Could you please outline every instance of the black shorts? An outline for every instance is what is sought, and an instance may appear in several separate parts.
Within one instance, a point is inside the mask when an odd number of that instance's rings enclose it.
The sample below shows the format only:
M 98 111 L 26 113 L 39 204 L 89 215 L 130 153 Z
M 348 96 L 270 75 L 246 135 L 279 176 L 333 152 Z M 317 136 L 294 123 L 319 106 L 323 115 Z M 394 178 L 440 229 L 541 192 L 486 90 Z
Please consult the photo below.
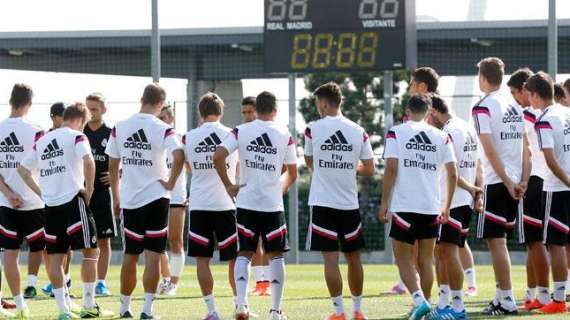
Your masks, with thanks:
M 20 211 L 5 207 L 0 207 L 0 247 L 11 250 L 18 250 L 25 239 L 28 244 L 30 252 L 43 251 L 45 247 L 44 236 L 45 214 L 43 209 L 24 211 Z
M 512 239 L 514 228 L 519 205 L 519 200 L 513 199 L 506 188 L 503 183 L 498 183 L 485 186 L 484 201 L 484 214 L 479 214 L 478 223 L 477 236 L 484 239 L 493 238 L 503 238 Z
M 312 206 L 308 232 L 306 249 L 313 251 L 339 251 L 339 242 L 340 244 L 340 250 L 347 253 L 357 251 L 361 249 L 365 246 L 360 214 L 359 210 L 340 210 L 328 207 Z
M 263 212 L 237 208 L 237 223 L 239 246 L 239 251 L 249 251 L 256 252 L 258 246 L 258 242 L 261 236 L 263 247 L 265 252 L 284 252 L 289 251 L 287 232 L 283 211 L 273 212 Z
M 543 180 L 539 177 L 535 176 L 531 176 L 529 180 L 527 192 L 526 191 L 523 203 L 523 217 L 525 241 L 528 244 L 534 242 L 544 242 L 543 221 L 544 221 L 543 198 Z
M 417 213 L 402 212 L 398 213 L 392 213 L 392 219 L 389 236 L 396 240 L 410 244 L 414 244 L 416 240 L 431 239 L 437 238 L 439 229 L 439 225 L 437 220 L 438 215 L 419 214 Z
M 557 192 L 543 192 L 544 207 L 546 226 L 544 229 L 545 243 L 548 245 L 555 245 L 566 246 L 569 241 L 570 232 L 569 228 L 570 224 L 570 191 L 561 191 Z
M 111 198 L 109 190 L 101 190 L 93 193 L 90 203 L 90 208 L 93 213 L 97 229 L 97 238 L 101 239 L 104 238 L 114 238 L 117 234 L 115 219 L 113 215 Z
M 194 210 L 190 212 L 188 240 L 188 256 L 195 257 L 212 257 L 217 242 L 221 262 L 236 259 L 237 253 L 237 235 L 235 210 L 223 211 L 204 211 Z
M 78 194 L 70 201 L 62 205 L 50 207 L 46 206 L 45 210 L 46 214 L 45 219 L 45 235 L 46 247 L 48 254 L 64 254 L 70 250 L 77 250 L 91 248 L 97 248 L 95 220 L 92 213 L 86 204 L 82 196 Z
M 444 242 L 458 245 L 460 248 L 464 248 L 468 234 L 471 217 L 474 213 L 473 209 L 467 205 L 454 208 L 450 210 L 450 217 L 448 223 L 441 225 L 439 235 L 438 242 Z
M 122 209 L 124 240 L 124 252 L 128 254 L 140 254 L 145 250 L 161 253 L 165 252 L 167 241 L 167 231 L 169 208 L 169 199 L 165 198 L 160 198 L 139 208 L 133 209 Z

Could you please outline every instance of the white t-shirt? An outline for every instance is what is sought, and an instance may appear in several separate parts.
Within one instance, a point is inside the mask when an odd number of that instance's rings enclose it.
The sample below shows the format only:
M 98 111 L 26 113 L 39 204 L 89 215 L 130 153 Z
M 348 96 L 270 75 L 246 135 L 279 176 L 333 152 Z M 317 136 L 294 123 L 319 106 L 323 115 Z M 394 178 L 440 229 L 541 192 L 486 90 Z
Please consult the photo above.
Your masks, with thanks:
M 475 131 L 471 125 L 455 116 L 447 122 L 443 129 L 452 139 L 454 152 L 457 162 L 458 176 L 462 177 L 470 183 L 474 185 L 476 178 L 476 167 L 479 156 L 479 147 L 477 137 Z M 473 206 L 473 198 L 469 192 L 463 188 L 457 187 L 454 194 L 451 205 L 451 209 L 463 206 Z M 447 191 L 446 171 L 442 170 L 441 188 L 442 194 L 442 204 L 445 200 Z
M 543 179 L 548 174 L 549 170 L 546 164 L 545 160 L 544 155 L 541 150 L 538 141 L 537 134 L 534 128 L 536 121 L 540 116 L 542 112 L 540 109 L 536 109 L 531 107 L 528 107 L 524 109 L 525 128 L 529 142 L 532 152 L 532 163 L 531 176 L 537 176 Z
M 219 211 L 235 210 L 235 205 L 227 193 L 223 184 L 216 171 L 213 161 L 213 155 L 218 145 L 219 145 L 231 135 L 231 129 L 222 125 L 218 122 L 206 122 L 197 128 L 190 131 L 184 136 L 186 158 L 190 166 L 192 171 L 190 191 L 190 210 Z M 235 183 L 236 171 L 238 157 L 237 153 L 233 153 L 226 158 L 226 166 L 228 175 L 233 184 Z
M 282 188 L 280 179 L 283 165 L 296 164 L 297 160 L 295 142 L 286 128 L 279 126 L 271 121 L 263 121 L 259 119 L 234 128 L 231 135 L 223 141 L 221 146 L 228 150 L 230 154 L 238 150 L 240 165 L 240 184 L 244 185 L 237 194 L 236 207 L 249 210 L 264 212 L 276 212 L 284 210 Z
M 408 212 L 431 215 L 439 215 L 441 208 L 441 195 L 439 179 L 439 171 L 444 164 L 456 162 L 453 150 L 453 145 L 448 135 L 442 131 L 424 122 L 409 121 L 403 124 L 398 125 L 389 130 L 386 136 L 385 159 L 393 158 L 398 160 L 398 169 L 395 184 L 391 193 L 390 212 Z
M 187 191 L 186 184 L 187 180 L 186 177 L 185 170 L 182 171 L 178 178 L 174 187 L 170 192 L 170 204 L 180 205 L 184 205 L 186 203 L 187 195 Z M 173 164 L 173 157 L 171 151 L 167 155 L 167 162 L 168 174 L 170 177 Z M 180 142 L 182 140 L 182 136 L 176 133 L 177 138 Z
M 541 150 L 548 149 L 553 149 L 556 160 L 567 176 L 570 176 L 570 109 L 559 105 L 554 105 L 547 108 L 538 119 L 535 124 L 539 145 Z M 561 181 L 549 170 L 544 179 L 543 190 L 551 192 L 564 191 L 570 190 L 570 188 Z
M 166 161 L 167 152 L 171 153 L 177 149 L 183 149 L 173 129 L 153 115 L 144 113 L 138 113 L 125 120 L 118 122 L 112 130 L 105 152 L 112 158 L 121 160 L 122 174 L 120 186 L 121 207 L 127 209 L 136 209 L 161 198 L 170 198 L 169 192 L 160 184 L 159 180 L 165 180 L 169 179 Z
M 33 124 L 24 118 L 19 117 L 17 118 L 8 118 L 0 122 L 0 174 L 8 186 L 23 199 L 23 207 L 16 209 L 23 211 L 34 210 L 43 208 L 44 204 L 41 198 L 30 189 L 21 178 L 17 172 L 17 167 L 21 162 L 33 149 L 34 144 L 42 137 L 44 133 L 39 126 Z M 0 191 L 0 206 L 6 207 L 14 209 L 4 194 Z M 37 181 L 39 177 L 39 171 L 36 169 L 31 171 L 33 179 Z
M 308 124 L 305 133 L 305 155 L 313 157 L 313 169 L 309 199 L 309 206 L 322 206 L 342 210 L 354 210 L 359 208 L 356 173 L 359 161 L 373 158 L 372 148 L 367 134 L 360 126 L 343 116 L 327 117 Z
M 37 141 L 32 151 L 25 157 L 21 164 L 22 166 L 31 171 L 37 168 L 39 171 L 39 184 L 45 204 L 52 207 L 61 205 L 69 202 L 84 188 L 85 182 L 83 158 L 87 155 L 92 158 L 91 149 L 88 139 L 82 132 L 71 129 L 67 127 L 63 127 L 52 131 L 48 133 Z
M 523 119 L 523 111 L 521 107 L 515 104 L 511 105 L 505 95 L 498 91 L 494 91 L 483 98 L 472 110 L 473 119 L 476 131 L 478 135 L 485 134 L 490 134 L 495 150 L 505 169 L 507 176 L 515 183 L 520 182 L 522 175 L 522 156 L 523 138 L 525 131 Z M 502 181 L 496 173 L 488 160 L 482 147 L 480 152 L 483 165 L 485 177 L 485 184 L 491 184 L 502 183 Z

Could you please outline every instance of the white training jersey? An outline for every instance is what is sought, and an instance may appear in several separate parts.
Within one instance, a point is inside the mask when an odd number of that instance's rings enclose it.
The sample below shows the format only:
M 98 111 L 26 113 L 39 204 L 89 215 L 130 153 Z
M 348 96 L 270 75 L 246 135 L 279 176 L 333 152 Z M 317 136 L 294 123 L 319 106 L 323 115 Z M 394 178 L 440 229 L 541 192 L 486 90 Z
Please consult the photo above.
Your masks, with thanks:
M 389 211 L 393 213 L 404 212 L 432 215 L 440 214 L 441 195 L 439 179 L 439 170 L 443 170 L 442 166 L 448 163 L 456 163 L 451 140 L 446 133 L 422 121 L 420 122 L 411 120 L 403 124 L 398 125 L 389 130 L 386 136 L 386 142 L 384 159 L 398 159 L 398 166 L 395 184 L 392 191 Z
M 493 91 L 486 96 L 471 110 L 476 131 L 478 135 L 485 134 L 490 135 L 496 152 L 504 167 L 507 175 L 514 183 L 520 182 L 522 175 L 522 161 L 523 139 L 525 131 L 523 119 L 523 111 L 521 107 L 515 104 L 511 105 L 505 95 L 499 91 Z M 485 177 L 485 184 L 491 184 L 502 183 L 502 181 L 496 173 L 488 160 L 482 146 L 481 149 L 481 157 L 483 165 Z
M 548 149 L 553 149 L 556 160 L 560 167 L 563 169 L 567 176 L 570 176 L 570 109 L 559 105 L 552 105 L 544 110 L 542 114 L 538 119 L 535 124 L 536 131 L 538 136 L 538 142 L 541 150 Z M 549 170 L 544 179 L 543 190 L 553 192 L 570 190 L 570 188 L 561 181 Z
M 85 182 L 83 158 L 87 155 L 92 158 L 91 149 L 88 139 L 83 132 L 77 131 L 67 127 L 64 127 L 51 131 L 37 141 L 32 150 L 24 159 L 20 165 L 31 171 L 35 169 L 39 169 L 39 184 L 43 199 L 46 205 L 51 207 L 62 205 L 70 201 L 84 188 Z
M 183 148 L 173 129 L 153 115 L 144 113 L 138 113 L 125 120 L 118 122 L 112 130 L 105 152 L 112 158 L 120 159 L 122 170 L 120 186 L 120 195 L 121 207 L 127 209 L 136 209 L 161 198 L 170 198 L 169 193 L 158 180 L 169 180 L 166 156 L 177 149 Z
M 549 171 L 545 160 L 544 155 L 541 150 L 538 141 L 538 137 L 534 127 L 537 120 L 540 116 L 542 112 L 540 109 L 536 109 L 532 107 L 528 107 L 523 110 L 524 118 L 525 128 L 529 142 L 532 152 L 532 159 L 531 176 L 536 176 L 544 179 Z
M 23 199 L 23 206 L 17 209 L 12 207 L 10 203 L 4 194 L 0 191 L 0 206 L 7 207 L 12 209 L 24 211 L 40 209 L 44 207 L 42 199 L 29 188 L 21 178 L 17 172 L 17 167 L 21 162 L 33 149 L 34 144 L 42 137 L 44 133 L 39 126 L 33 124 L 24 118 L 18 117 L 16 118 L 8 118 L 0 122 L 0 174 L 8 186 Z M 40 172 L 36 169 L 31 171 L 33 179 L 37 181 Z
M 170 204 L 179 205 L 185 205 L 187 198 L 187 186 L 186 188 L 187 181 L 186 177 L 185 170 L 182 171 L 178 178 L 174 187 L 170 192 Z M 173 164 L 173 156 L 172 152 L 168 152 L 166 162 L 167 160 L 168 176 L 170 176 Z M 177 138 L 180 142 L 183 138 L 180 134 L 176 133 Z
M 188 132 L 184 137 L 185 151 L 186 157 L 192 172 L 190 190 L 190 210 L 217 211 L 235 210 L 235 204 L 228 194 L 221 180 L 216 171 L 213 161 L 213 155 L 218 145 L 219 145 L 231 135 L 231 129 L 217 122 L 205 122 L 199 127 Z M 233 184 L 235 183 L 236 171 L 238 159 L 237 153 L 232 153 L 226 159 L 226 167 L 228 175 Z
M 283 165 L 296 164 L 297 160 L 295 143 L 287 128 L 278 125 L 271 121 L 265 121 L 257 120 L 241 125 L 233 129 L 232 133 L 223 142 L 221 146 L 228 150 L 230 154 L 237 150 L 240 163 L 240 184 L 244 185 L 239 191 L 236 201 L 236 207 L 249 210 L 265 212 L 276 212 L 284 210 L 281 177 Z
M 313 168 L 309 198 L 309 206 L 322 206 L 342 210 L 354 210 L 359 208 L 357 188 L 357 168 L 360 160 L 373 159 L 373 154 L 369 138 L 364 129 L 352 121 L 342 116 L 332 117 L 328 116 L 308 124 L 305 133 L 305 155 L 313 158 Z
M 458 176 L 463 178 L 471 184 L 475 184 L 476 177 L 477 161 L 479 158 L 479 147 L 476 133 L 473 127 L 464 120 L 454 117 L 449 120 L 443 128 L 443 131 L 447 133 L 453 142 L 453 146 L 454 154 L 457 160 L 457 170 Z M 451 209 L 463 206 L 473 206 L 473 198 L 469 192 L 463 188 L 457 187 L 454 194 L 451 204 Z M 445 201 L 447 193 L 447 175 L 445 169 L 441 170 L 442 176 L 441 183 L 442 199 L 442 203 Z

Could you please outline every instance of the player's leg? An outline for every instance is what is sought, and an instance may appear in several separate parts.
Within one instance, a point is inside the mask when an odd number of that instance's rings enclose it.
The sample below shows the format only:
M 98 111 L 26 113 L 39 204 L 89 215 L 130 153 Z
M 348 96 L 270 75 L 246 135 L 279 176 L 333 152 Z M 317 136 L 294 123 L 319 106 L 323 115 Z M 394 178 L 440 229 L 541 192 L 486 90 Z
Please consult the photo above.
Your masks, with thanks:
M 15 315 L 11 312 L 6 309 L 11 309 L 4 303 L 7 302 L 2 297 L 2 264 L 0 259 L 0 302 L 1 300 L 0 307 L 0 317 L 5 318 L 13 318 Z M 2 250 L 0 247 L 0 252 L 2 252 Z
M 238 232 L 239 250 L 235 263 L 235 267 L 234 274 L 236 290 L 236 303 L 235 320 L 248 319 L 249 315 L 248 298 L 248 286 L 250 274 L 250 268 L 251 260 L 257 248 L 260 234 L 257 218 L 258 216 L 255 211 L 237 208 L 236 220 Z
M 170 288 L 171 284 L 171 274 L 169 257 L 166 251 L 161 255 L 160 264 L 162 281 L 159 284 L 159 286 L 157 290 L 157 294 L 163 295 Z
M 96 296 L 108 296 L 110 293 L 106 281 L 107 274 L 111 259 L 111 239 L 115 237 L 117 233 L 115 219 L 112 210 L 112 204 L 109 190 L 103 190 L 93 194 L 90 204 L 90 208 L 93 213 L 97 230 L 97 246 L 99 249 L 99 256 L 97 264 L 97 281 L 95 289 Z
M 258 296 L 266 295 L 270 295 L 269 289 L 270 283 L 268 279 L 270 272 L 268 272 L 268 259 L 266 254 L 264 253 L 262 245 L 262 241 L 258 241 L 258 246 L 254 255 L 252 258 L 252 269 L 255 279 L 256 284 L 251 293 L 254 295 L 260 295 Z
M 27 299 L 31 299 L 37 297 L 37 292 L 36 288 L 38 280 L 38 275 L 41 264 L 43 257 L 43 250 L 33 252 L 29 252 L 28 256 L 27 275 L 28 273 L 27 285 L 24 291 L 24 297 Z
M 467 234 L 462 235 L 465 245 L 459 249 L 460 257 L 464 271 L 467 287 L 467 291 L 465 292 L 467 296 L 477 296 L 478 292 L 477 287 L 476 277 L 476 273 L 473 255 L 471 249 L 467 240 Z
M 49 266 L 48 271 L 48 275 L 50 282 L 53 286 L 53 292 L 55 297 L 56 303 L 61 313 L 71 313 L 70 307 L 67 303 L 65 295 L 66 295 L 66 290 L 64 287 L 64 273 L 63 266 L 66 253 L 52 253 L 48 254 Z
M 442 258 L 443 250 L 440 244 L 441 243 L 437 243 L 435 249 L 434 254 L 436 270 L 436 274 L 438 285 L 438 298 L 439 298 L 437 306 L 439 309 L 443 309 L 449 306 L 450 300 L 450 292 L 449 279 L 445 262 L 446 261 Z
M 178 283 L 184 267 L 185 260 L 183 238 L 184 226 L 186 211 L 186 207 L 170 207 L 168 230 L 168 239 L 170 251 L 169 257 L 170 263 L 170 270 L 172 287 L 170 290 L 174 295 L 176 292 L 176 287 Z
M 339 222 L 339 230 L 340 246 L 345 258 L 347 265 L 347 275 L 349 288 L 351 293 L 353 310 L 351 319 L 361 320 L 366 318 L 362 310 L 362 297 L 364 277 L 364 273 L 362 265 L 360 252 L 365 246 L 361 219 L 359 210 L 353 210 L 347 211 L 335 210 Z
M 97 245 L 99 249 L 99 256 L 97 264 L 97 275 L 96 294 L 100 296 L 106 296 L 110 295 L 106 282 L 106 279 L 111 258 L 111 238 L 97 238 Z
M 122 223 L 124 247 L 124 252 L 120 275 L 120 301 L 121 303 L 119 315 L 124 318 L 134 316 L 130 308 L 131 302 L 131 296 L 137 284 L 137 266 L 139 255 L 144 251 L 144 217 L 145 213 L 144 208 L 134 209 L 122 209 Z
M 72 260 L 72 250 L 69 250 L 66 255 L 64 262 L 64 269 L 65 279 L 67 290 L 70 290 L 72 285 L 71 277 L 70 272 L 70 268 Z
M 343 288 L 343 283 L 339 265 L 339 251 L 323 251 L 322 253 L 324 265 L 324 274 L 325 280 L 332 302 L 334 313 L 334 315 L 330 315 L 328 319 L 333 319 L 334 317 L 338 317 L 345 316 L 343 298 L 342 294 Z

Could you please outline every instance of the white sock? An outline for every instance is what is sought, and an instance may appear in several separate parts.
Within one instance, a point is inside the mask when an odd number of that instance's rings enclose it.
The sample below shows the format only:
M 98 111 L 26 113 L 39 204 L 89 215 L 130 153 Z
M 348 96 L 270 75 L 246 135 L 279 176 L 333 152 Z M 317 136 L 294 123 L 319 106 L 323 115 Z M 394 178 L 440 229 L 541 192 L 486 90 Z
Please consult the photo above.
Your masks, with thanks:
M 69 293 L 69 288 L 64 284 L 63 288 L 65 293 L 64 296 L 65 297 L 65 301 L 70 310 L 73 304 L 71 298 L 70 291 Z
M 265 281 L 264 272 L 264 267 L 262 266 L 252 266 L 251 268 L 255 277 L 255 281 L 258 282 Z
M 566 281 L 562 281 L 558 282 L 553 282 L 554 286 L 553 297 L 556 302 L 565 302 L 565 301 Z
M 120 308 L 120 313 L 121 315 L 125 313 L 126 311 L 130 311 L 131 297 L 131 296 L 122 295 L 121 293 L 120 298 L 121 305 Z
M 102 284 L 102 285 L 106 286 L 106 280 L 104 279 L 98 279 L 96 283 L 98 284 Z
M 237 298 L 236 305 L 248 305 L 248 301 L 247 297 L 248 289 L 250 260 L 248 258 L 241 256 L 237 256 L 235 264 L 234 275 L 236 287 Z
M 95 282 L 91 282 L 89 283 L 85 282 L 83 285 L 83 303 L 84 307 L 90 309 L 94 307 L 95 307 Z
M 64 288 L 62 288 L 64 287 L 56 289 L 54 287 L 53 291 L 56 302 L 57 305 L 61 312 L 69 313 L 71 308 L 67 305 L 65 295 L 66 294 Z
M 352 296 L 353 307 L 353 311 L 355 312 L 357 311 L 361 311 L 362 295 L 358 296 Z
M 27 306 L 25 302 L 22 294 L 20 294 L 18 295 L 13 297 L 13 298 L 18 310 L 23 310 L 27 308 Z
M 508 310 L 513 310 L 517 308 L 515 299 L 512 290 L 500 290 L 500 297 L 501 295 L 500 303 L 502 307 Z
M 494 297 L 493 301 L 492 301 L 494 305 L 498 305 L 500 303 L 501 297 L 501 290 L 499 288 L 498 284 L 496 284 L 495 296 Z
M 570 269 L 568 269 L 568 273 L 567 277 L 566 286 L 567 292 L 568 290 L 570 295 Z
M 264 265 L 266 266 L 262 266 L 263 270 L 263 281 L 270 281 L 271 275 L 271 269 L 270 265 Z
M 210 314 L 217 313 L 217 309 L 215 303 L 215 299 L 213 294 L 209 294 L 211 295 L 205 296 L 203 298 L 208 310 L 208 314 Z
M 340 315 L 344 313 L 344 311 L 343 298 L 341 294 L 340 296 L 332 297 L 331 298 L 333 304 L 333 308 L 336 315 Z
M 438 309 L 442 309 L 449 305 L 450 301 L 450 286 L 448 285 L 440 285 L 439 288 L 439 296 Z
M 535 287 L 533 288 L 527 288 L 525 294 L 525 298 L 524 296 L 525 301 L 531 301 L 535 299 L 536 297 L 537 288 Z
M 465 277 L 467 281 L 467 286 L 470 287 L 476 287 L 476 273 L 474 268 L 467 268 L 469 269 L 465 269 L 464 274 L 465 272 Z
M 549 288 L 545 287 L 537 287 L 537 298 L 540 303 L 545 305 L 546 304 L 550 303 L 550 299 Z
M 172 253 L 171 251 L 170 256 L 170 266 L 171 276 L 177 277 L 179 278 L 181 277 L 185 262 L 185 256 L 184 254 Z
M 465 310 L 465 308 L 463 298 L 463 291 L 461 290 L 451 290 L 452 304 L 452 308 L 457 312 L 461 312 Z
M 423 293 L 421 289 L 413 293 L 412 292 L 412 297 L 414 306 L 417 306 L 424 302 L 426 300 Z
M 66 285 L 68 281 L 71 280 L 71 277 L 69 273 L 67 274 L 65 274 L 65 279 Z
M 37 283 L 37 275 L 29 274 L 28 275 L 28 286 L 35 287 L 36 287 Z
M 407 289 L 405 284 L 401 278 L 398 278 L 398 281 L 397 286 L 402 289 L 406 290 Z
M 144 313 L 147 315 L 152 315 L 153 313 L 153 301 L 155 294 L 153 293 L 146 293 L 145 291 L 144 295 L 143 312 Z
M 271 271 L 271 288 L 272 310 L 281 310 L 281 302 L 283 294 L 285 281 L 285 266 L 284 259 L 281 255 L 281 257 L 276 257 L 271 259 L 270 263 Z

